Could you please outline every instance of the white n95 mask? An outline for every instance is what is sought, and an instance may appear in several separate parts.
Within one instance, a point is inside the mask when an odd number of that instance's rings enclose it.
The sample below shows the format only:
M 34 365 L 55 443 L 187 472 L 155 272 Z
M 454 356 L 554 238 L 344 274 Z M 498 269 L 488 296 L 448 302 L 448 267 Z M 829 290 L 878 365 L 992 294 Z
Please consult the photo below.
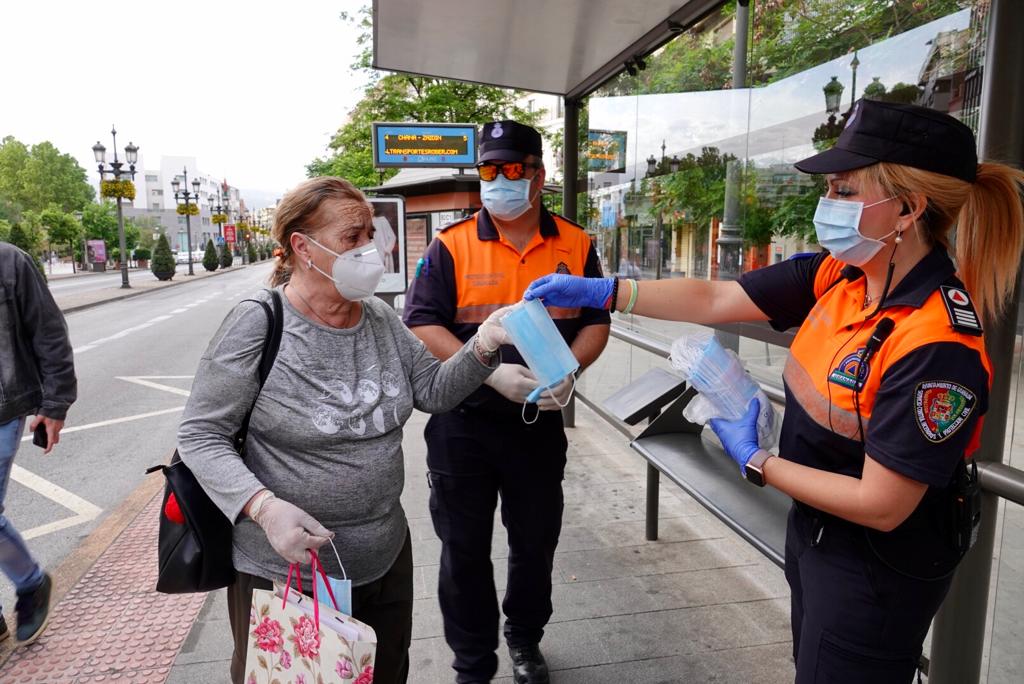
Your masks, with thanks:
M 385 268 L 378 250 L 372 242 L 340 254 L 329 249 L 307 235 L 306 239 L 325 251 L 335 256 L 331 274 L 324 272 L 310 261 L 309 265 L 318 272 L 332 281 L 340 295 L 351 302 L 365 299 L 373 295 L 384 273 Z

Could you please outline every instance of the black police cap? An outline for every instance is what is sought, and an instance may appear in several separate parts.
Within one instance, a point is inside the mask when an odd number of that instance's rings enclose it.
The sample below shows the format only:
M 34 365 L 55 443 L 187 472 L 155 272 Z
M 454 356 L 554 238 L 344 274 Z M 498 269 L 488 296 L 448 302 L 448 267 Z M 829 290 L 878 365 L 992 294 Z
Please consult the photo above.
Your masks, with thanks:
M 479 146 L 479 161 L 499 160 L 504 161 L 522 161 L 527 155 L 543 156 L 541 134 L 532 127 L 511 120 L 497 121 L 484 124 Z
M 865 167 L 878 162 L 895 163 L 958 178 L 968 182 L 975 182 L 978 162 L 974 137 L 969 127 L 949 115 L 918 106 L 861 99 L 855 103 L 854 109 L 834 147 L 796 163 L 796 169 L 811 174 L 837 173 Z

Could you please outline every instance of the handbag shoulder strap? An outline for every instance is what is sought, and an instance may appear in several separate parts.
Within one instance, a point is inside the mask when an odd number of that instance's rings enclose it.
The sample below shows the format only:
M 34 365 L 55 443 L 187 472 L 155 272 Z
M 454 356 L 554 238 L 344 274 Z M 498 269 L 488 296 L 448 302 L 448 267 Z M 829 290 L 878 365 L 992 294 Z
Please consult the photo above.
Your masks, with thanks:
M 240 449 L 244 444 L 252 412 L 263 386 L 273 367 L 280 345 L 283 328 L 283 309 L 280 292 L 275 289 L 268 289 L 272 299 L 270 305 L 265 301 L 253 299 L 242 300 L 258 302 L 262 307 L 268 319 L 268 332 L 263 343 L 258 373 L 259 377 L 259 389 L 243 421 L 235 440 L 236 447 Z

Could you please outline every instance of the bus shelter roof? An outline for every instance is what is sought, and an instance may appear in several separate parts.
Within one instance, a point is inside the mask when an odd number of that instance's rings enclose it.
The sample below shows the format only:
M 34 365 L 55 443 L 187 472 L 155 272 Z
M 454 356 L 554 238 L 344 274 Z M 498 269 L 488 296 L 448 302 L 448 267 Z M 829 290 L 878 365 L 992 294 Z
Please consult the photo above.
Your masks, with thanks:
M 373 0 L 373 66 L 378 69 L 581 98 L 624 69 L 626 62 L 649 54 L 720 4 L 719 0 L 429 0 Z

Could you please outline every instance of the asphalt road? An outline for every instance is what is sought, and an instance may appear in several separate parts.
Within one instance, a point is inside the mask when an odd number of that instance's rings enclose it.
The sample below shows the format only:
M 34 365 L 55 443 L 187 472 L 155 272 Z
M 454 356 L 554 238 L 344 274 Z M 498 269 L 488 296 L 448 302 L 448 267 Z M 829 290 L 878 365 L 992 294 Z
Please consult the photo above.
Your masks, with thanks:
M 145 478 L 146 467 L 166 461 L 174 449 L 177 426 L 200 355 L 231 306 L 262 288 L 273 264 L 269 262 L 239 271 L 70 314 L 67 318 L 78 379 L 78 400 L 70 410 L 60 444 L 46 457 L 28 441 L 22 441 L 4 504 L 5 514 L 28 539 L 28 546 L 45 567 L 54 568 Z M 0 599 L 8 612 L 13 613 L 14 591 L 7 581 L 0 581 Z M 115 274 L 74 279 L 84 281 L 106 281 Z

